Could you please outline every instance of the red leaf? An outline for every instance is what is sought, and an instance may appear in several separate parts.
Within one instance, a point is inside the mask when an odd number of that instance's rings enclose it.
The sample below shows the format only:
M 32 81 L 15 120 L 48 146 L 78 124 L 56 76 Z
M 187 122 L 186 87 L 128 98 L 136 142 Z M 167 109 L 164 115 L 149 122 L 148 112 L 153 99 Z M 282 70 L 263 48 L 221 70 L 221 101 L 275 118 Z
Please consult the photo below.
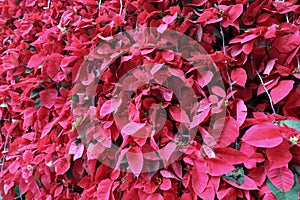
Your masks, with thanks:
M 284 192 L 286 192 L 290 190 L 293 187 L 294 183 L 294 176 L 290 169 L 285 166 L 285 167 L 270 169 L 271 170 L 267 170 L 267 175 L 270 180 L 274 186 L 275 186 L 280 190 Z
M 277 146 L 272 148 L 268 148 L 266 151 L 266 153 L 270 162 L 270 168 L 277 168 L 285 166 L 289 163 L 293 156 L 292 155 L 290 152 L 289 148 L 289 144 L 285 139 L 281 144 Z
M 202 164 L 198 165 L 200 163 L 196 162 L 192 170 L 192 186 L 194 190 L 198 196 L 203 192 L 207 185 L 207 183 L 209 179 L 208 174 L 204 172 L 202 168 Z
M 137 147 L 132 147 L 134 148 L 130 148 L 130 150 L 126 153 L 126 157 L 129 165 L 129 167 L 132 173 L 137 177 L 138 177 L 142 170 L 143 166 L 143 154 L 141 150 Z
M 241 86 L 244 87 L 245 87 L 245 86 L 247 79 L 247 75 L 246 71 L 242 68 L 236 68 L 232 70 L 231 73 L 231 78 L 233 82 L 237 82 L 235 83 Z
M 253 126 L 249 129 L 246 132 L 242 139 L 245 142 L 251 145 L 258 147 L 274 147 L 279 145 L 283 140 L 280 130 L 273 124 L 269 122 L 264 122 Z
M 239 135 L 239 130 L 238 125 L 236 120 L 231 117 L 230 116 L 218 140 L 218 147 L 226 147 L 228 146 L 236 140 Z
M 39 93 L 42 104 L 43 105 L 47 108 L 50 109 L 55 103 L 55 101 L 57 97 L 57 93 L 56 89 L 48 89 L 44 90 Z
M 43 57 L 41 55 L 37 54 L 32 56 L 31 57 L 29 61 L 28 60 L 27 68 L 35 68 L 39 66 L 39 65 L 43 63 Z
M 161 194 L 157 193 L 152 193 L 154 194 L 149 195 L 146 200 L 163 200 L 163 198 Z
M 242 152 L 234 149 L 232 148 L 219 148 L 215 149 L 216 154 L 224 160 L 225 160 L 232 164 L 241 164 L 247 160 L 247 156 Z
M 228 161 L 220 159 L 221 158 L 211 158 L 206 160 L 207 162 L 208 167 L 209 171 L 208 173 L 213 176 L 221 176 L 230 172 L 234 170 L 235 169 Z
M 175 121 L 183 123 L 189 123 L 190 121 L 188 116 L 185 111 L 176 106 L 173 106 L 169 108 L 169 110 L 170 114 Z
M 281 100 L 287 96 L 293 88 L 294 81 L 292 80 L 282 80 L 284 81 L 280 81 L 277 86 L 276 86 L 272 89 L 270 94 L 272 98 L 274 104 L 278 103 Z
M 59 159 L 55 161 L 54 166 L 55 164 L 55 172 L 59 175 L 65 174 L 68 170 L 70 167 L 70 162 L 64 157 L 63 157 L 59 158 Z

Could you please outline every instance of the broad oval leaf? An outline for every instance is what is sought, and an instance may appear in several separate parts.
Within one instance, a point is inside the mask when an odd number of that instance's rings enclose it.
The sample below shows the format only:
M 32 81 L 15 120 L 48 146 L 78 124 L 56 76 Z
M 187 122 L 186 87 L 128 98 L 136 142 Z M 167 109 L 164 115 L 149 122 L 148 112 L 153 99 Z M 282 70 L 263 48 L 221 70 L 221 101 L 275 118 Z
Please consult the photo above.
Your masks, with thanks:
M 277 146 L 283 141 L 283 138 L 279 129 L 275 125 L 270 122 L 264 122 L 253 126 L 249 129 L 247 130 L 245 134 L 242 138 L 243 141 L 253 146 L 260 147 L 267 147 L 269 148 Z

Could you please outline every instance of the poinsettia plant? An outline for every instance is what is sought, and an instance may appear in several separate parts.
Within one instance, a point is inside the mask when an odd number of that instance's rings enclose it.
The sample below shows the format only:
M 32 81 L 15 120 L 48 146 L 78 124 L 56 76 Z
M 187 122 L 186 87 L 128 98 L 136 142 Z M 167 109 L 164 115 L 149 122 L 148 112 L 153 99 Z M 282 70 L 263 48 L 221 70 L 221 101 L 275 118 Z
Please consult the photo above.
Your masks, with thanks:
M 29 0 L 23 1 L 1 0 L 0 5 L 0 36 L 1 40 L 0 55 L 0 199 L 99 199 L 103 200 L 118 199 L 202 199 L 206 200 L 223 199 L 279 199 L 294 200 L 300 198 L 300 36 L 300 8 L 298 0 L 279 1 L 267 0 L 181 0 L 69 0 L 65 1 L 49 0 Z

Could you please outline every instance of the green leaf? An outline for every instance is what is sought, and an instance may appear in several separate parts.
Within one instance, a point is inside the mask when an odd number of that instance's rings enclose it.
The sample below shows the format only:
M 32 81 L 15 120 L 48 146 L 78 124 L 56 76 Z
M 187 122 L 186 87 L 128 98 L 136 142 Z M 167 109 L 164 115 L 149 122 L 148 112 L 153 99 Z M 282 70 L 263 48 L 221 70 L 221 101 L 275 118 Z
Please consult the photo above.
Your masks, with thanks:
M 239 185 L 243 184 L 244 180 L 244 171 L 242 167 L 238 168 L 227 174 L 222 176 L 224 178 L 230 180 L 239 184 Z
M 298 199 L 298 194 L 300 190 L 300 185 L 298 180 L 298 176 L 296 174 L 294 175 L 295 183 L 293 187 L 290 191 L 286 192 L 283 192 L 281 191 L 273 185 L 269 179 L 267 179 L 266 183 L 268 187 L 271 191 L 276 197 L 277 199 L 284 200 L 294 200 Z
M 298 120 L 283 120 L 281 121 L 280 122 L 280 126 L 284 126 L 285 125 L 289 127 L 298 130 L 296 131 L 300 131 L 300 121 Z
M 76 122 L 73 122 L 72 127 L 72 132 L 75 130 L 80 123 L 83 117 L 82 116 L 78 118 L 74 121 Z
M 37 96 L 42 89 L 41 88 L 37 88 L 35 89 L 30 93 L 30 97 L 31 99 Z
M 31 68 L 26 68 L 25 73 L 28 74 L 34 69 Z
M 213 34 L 220 39 L 222 39 L 220 32 L 219 33 L 218 29 L 214 28 L 213 30 Z
M 41 105 L 42 103 L 40 98 L 38 99 L 36 99 L 35 102 L 35 109 L 38 109 Z
M 79 98 L 77 94 L 75 94 L 69 98 L 71 99 L 69 100 L 77 102 L 79 101 Z
M 16 186 L 14 189 L 15 192 L 17 196 L 20 196 L 20 186 Z
M 73 176 L 73 175 L 72 171 L 74 167 L 74 162 L 71 162 L 71 166 L 70 167 L 66 173 L 66 176 L 69 178 L 67 179 L 71 179 Z

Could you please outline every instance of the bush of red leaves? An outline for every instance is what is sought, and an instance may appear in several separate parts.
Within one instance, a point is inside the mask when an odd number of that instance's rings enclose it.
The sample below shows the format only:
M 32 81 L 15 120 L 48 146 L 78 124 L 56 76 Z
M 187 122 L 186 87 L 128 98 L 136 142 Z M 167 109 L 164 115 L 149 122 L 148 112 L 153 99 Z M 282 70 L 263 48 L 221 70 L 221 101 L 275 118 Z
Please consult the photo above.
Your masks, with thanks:
M 1 149 L 0 183 L 1 199 L 145 199 L 149 200 L 174 199 L 202 199 L 206 200 L 223 199 L 284 199 L 295 200 L 299 198 L 300 152 L 300 53 L 300 10 L 299 1 L 245 0 L 106 0 L 99 1 L 90 0 L 0 0 L 0 36 L 1 40 L 0 81 L 0 139 Z M 113 169 L 89 155 L 86 147 L 76 128 L 80 121 L 72 116 L 73 80 L 86 57 L 99 43 L 120 32 L 144 27 L 153 27 L 172 30 L 185 34 L 197 41 L 208 53 L 215 64 L 216 70 L 221 73 L 226 88 L 214 94 L 200 97 L 210 105 L 201 122 L 196 136 L 177 160 L 154 173 L 140 173 L 140 163 L 127 157 L 129 168 L 135 169 L 135 173 Z M 225 126 L 214 148 L 206 145 L 205 134 L 208 127 L 206 122 L 210 120 L 212 105 L 216 100 L 226 112 Z M 148 51 L 149 58 L 169 64 L 187 75 L 188 69 L 173 56 L 166 58 L 164 54 L 151 55 Z M 165 100 L 169 123 L 166 127 L 170 130 L 178 120 L 172 114 L 169 101 Z M 122 142 L 122 133 L 115 127 L 108 127 L 111 140 Z M 121 66 L 133 64 L 130 59 L 124 59 L 113 64 L 117 71 Z M 101 82 L 109 88 L 111 83 L 115 81 L 114 73 Z M 143 150 L 143 144 L 136 144 L 132 139 L 130 143 L 137 152 Z M 134 61 L 142 62 L 145 55 L 140 52 L 134 54 Z M 94 106 L 100 111 L 106 99 L 99 99 Z M 100 119 L 112 122 L 109 116 L 97 116 Z M 198 90 L 208 95 L 206 86 Z M 144 117 L 137 110 L 133 115 Z M 194 87 L 199 83 L 193 81 Z

